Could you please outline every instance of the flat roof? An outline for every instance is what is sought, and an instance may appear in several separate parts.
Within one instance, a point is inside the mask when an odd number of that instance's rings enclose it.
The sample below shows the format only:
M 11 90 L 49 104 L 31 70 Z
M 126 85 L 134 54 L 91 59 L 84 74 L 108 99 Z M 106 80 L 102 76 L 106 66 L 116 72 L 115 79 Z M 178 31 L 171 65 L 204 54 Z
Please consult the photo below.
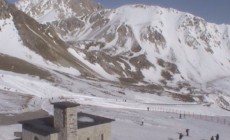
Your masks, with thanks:
M 79 112 L 78 115 L 78 129 L 89 127 L 98 125 L 103 124 L 109 123 L 115 120 L 113 119 L 107 118 L 99 116 L 94 115 L 81 112 Z
M 55 133 L 56 133 L 60 132 L 54 128 L 54 117 L 52 116 L 50 117 L 49 117 L 37 119 L 25 121 L 19 122 L 23 125 L 23 129 L 25 129 L 32 132 L 45 136 Z M 78 129 L 80 129 L 94 126 L 104 124 L 109 123 L 115 120 L 99 116 L 94 115 L 81 112 L 79 112 L 78 115 L 78 120 L 77 125 L 78 123 Z
M 63 109 L 73 107 L 80 106 L 80 104 L 72 102 L 65 101 L 67 102 L 56 102 L 52 103 L 54 106 L 55 107 Z
M 53 125 L 53 117 L 47 117 L 45 118 L 41 118 L 32 120 L 24 121 L 20 122 L 22 125 L 23 123 L 22 128 L 35 133 L 45 136 L 56 133 L 60 132 L 54 128 Z

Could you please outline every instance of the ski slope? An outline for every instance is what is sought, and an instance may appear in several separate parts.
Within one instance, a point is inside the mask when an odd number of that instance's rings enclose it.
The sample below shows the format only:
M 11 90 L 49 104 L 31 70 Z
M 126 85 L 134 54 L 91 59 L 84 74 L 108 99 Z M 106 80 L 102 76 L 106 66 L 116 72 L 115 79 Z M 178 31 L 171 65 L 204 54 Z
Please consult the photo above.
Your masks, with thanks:
M 50 115 L 54 111 L 50 102 L 63 101 L 69 100 L 67 101 L 77 102 L 81 104 L 80 110 L 85 112 L 112 118 L 116 120 L 112 126 L 112 140 L 126 140 L 130 139 L 137 140 L 143 139 L 150 140 L 154 139 L 163 140 L 178 140 L 178 133 L 185 133 L 186 128 L 190 128 L 190 137 L 184 137 L 185 140 L 195 140 L 193 139 L 208 140 L 213 135 L 220 134 L 222 140 L 227 140 L 230 136 L 228 132 L 230 126 L 226 123 L 218 123 L 213 120 L 200 119 L 198 115 L 204 115 L 213 116 L 213 118 L 224 119 L 229 122 L 230 112 L 222 109 L 213 103 L 210 107 L 201 104 L 187 103 L 175 100 L 165 95 L 159 96 L 155 94 L 145 93 L 141 93 L 128 88 L 123 88 L 113 83 L 104 82 L 100 82 L 96 80 L 82 79 L 70 79 L 62 77 L 62 82 L 61 86 L 57 84 L 50 83 L 31 76 L 12 73 L 10 72 L 1 71 L 0 80 L 0 110 L 1 114 L 6 114 L 10 115 L 19 114 L 25 112 L 30 112 L 42 109 L 47 111 Z M 20 125 L 8 125 L 6 126 L 0 126 L 0 131 L 5 133 L 0 133 L 0 139 L 7 140 L 14 139 L 13 132 L 22 130 Z M 186 117 L 181 119 L 179 118 L 179 114 L 174 113 L 186 113 Z M 187 113 L 197 115 L 198 117 L 187 116 Z M 142 120 L 144 120 L 144 126 L 140 125 Z M 215 100 L 214 95 L 209 100 Z M 148 106 L 150 110 L 147 111 Z

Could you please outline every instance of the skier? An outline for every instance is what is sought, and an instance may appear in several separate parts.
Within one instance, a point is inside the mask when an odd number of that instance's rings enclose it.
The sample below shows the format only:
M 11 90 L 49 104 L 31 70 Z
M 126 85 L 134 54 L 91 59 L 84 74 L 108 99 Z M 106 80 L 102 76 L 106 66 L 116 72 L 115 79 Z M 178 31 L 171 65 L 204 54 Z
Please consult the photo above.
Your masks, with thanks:
M 148 112 L 149 111 L 149 107 L 147 107 Z
M 212 135 L 211 140 L 214 140 L 214 137 Z
M 216 140 L 219 140 L 219 134 L 216 135 Z
M 181 113 L 179 117 L 181 120 L 182 116 Z
M 181 140 L 183 138 L 183 134 L 181 133 L 179 133 L 179 140 Z
M 145 125 L 144 124 L 144 118 L 142 118 L 141 122 L 141 126 Z
M 186 129 L 186 135 L 189 136 L 189 129 Z

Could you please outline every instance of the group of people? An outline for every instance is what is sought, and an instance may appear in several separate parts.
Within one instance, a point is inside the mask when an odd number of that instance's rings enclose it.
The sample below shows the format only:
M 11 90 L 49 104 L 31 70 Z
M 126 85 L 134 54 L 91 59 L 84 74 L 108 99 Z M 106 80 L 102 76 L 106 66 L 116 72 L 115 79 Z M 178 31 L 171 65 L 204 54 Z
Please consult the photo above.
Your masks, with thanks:
M 181 120 L 182 118 L 182 114 L 180 112 L 179 117 Z M 185 118 L 185 114 L 183 114 L 184 119 Z
M 219 134 L 216 135 L 216 136 L 212 136 L 211 139 L 212 140 L 214 140 L 214 137 L 217 139 L 215 140 L 219 140 Z
M 181 133 L 179 133 L 179 140 L 181 140 L 183 138 L 183 134 Z M 189 129 L 184 130 L 186 131 L 186 136 L 189 136 Z
M 213 136 L 212 135 L 211 140 L 214 140 L 214 137 L 217 138 L 215 140 L 219 140 L 219 134 L 216 134 L 216 136 Z M 179 140 L 181 140 L 182 139 L 184 135 L 181 133 L 179 133 Z M 186 132 L 186 136 L 189 136 L 189 129 L 186 129 L 185 132 Z

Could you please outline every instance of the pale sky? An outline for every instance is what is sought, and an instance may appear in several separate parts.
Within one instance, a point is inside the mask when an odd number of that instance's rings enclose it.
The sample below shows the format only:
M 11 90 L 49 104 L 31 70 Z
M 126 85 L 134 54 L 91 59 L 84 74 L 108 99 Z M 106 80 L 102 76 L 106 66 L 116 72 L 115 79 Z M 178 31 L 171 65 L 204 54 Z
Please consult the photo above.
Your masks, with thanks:
M 204 18 L 206 21 L 220 24 L 224 23 L 225 24 L 230 24 L 230 0 L 95 0 L 98 2 L 106 8 L 116 8 L 123 5 L 132 4 L 138 4 L 155 5 L 167 8 L 173 8 L 184 12 L 188 12 L 197 16 Z M 14 2 L 17 0 L 7 0 L 10 2 Z

